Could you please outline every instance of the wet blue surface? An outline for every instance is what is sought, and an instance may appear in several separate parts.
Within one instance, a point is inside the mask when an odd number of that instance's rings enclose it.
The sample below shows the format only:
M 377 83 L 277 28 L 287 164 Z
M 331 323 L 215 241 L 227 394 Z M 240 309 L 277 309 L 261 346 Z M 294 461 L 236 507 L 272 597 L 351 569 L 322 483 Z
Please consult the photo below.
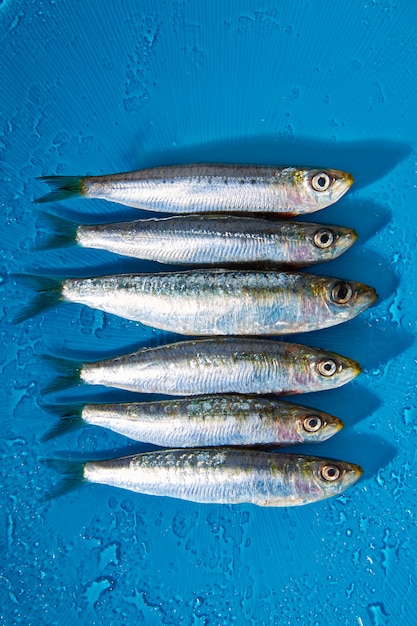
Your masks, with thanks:
M 1 129 L 0 321 L 2 489 L 0 499 L 0 621 L 5 624 L 160 624 L 257 626 L 287 624 L 379 626 L 416 623 L 416 318 L 416 135 L 417 6 L 413 0 L 359 3 L 243 1 L 177 2 L 58 2 L 0 1 Z M 56 422 L 43 408 L 43 388 L 53 378 L 53 368 L 38 356 L 45 353 L 78 358 L 98 358 L 173 340 L 171 336 L 79 306 L 61 306 L 16 327 L 8 322 L 30 298 L 30 290 L 10 274 L 26 272 L 79 275 L 157 268 L 150 264 L 114 257 L 104 252 L 72 249 L 34 253 L 33 247 L 47 231 L 33 198 L 46 191 L 35 178 L 45 174 L 108 173 L 156 165 L 194 161 L 318 164 L 352 171 L 357 183 L 346 197 L 310 220 L 354 226 L 361 239 L 344 257 L 315 271 L 369 282 L 381 295 L 376 307 L 342 326 L 293 339 L 338 351 L 360 361 L 364 369 L 359 379 L 340 390 L 302 397 L 303 402 L 341 416 L 347 427 L 332 440 L 304 451 L 360 463 L 366 471 L 361 482 L 338 498 L 299 509 L 264 510 L 249 506 L 217 507 L 141 496 L 102 486 L 90 486 L 46 504 L 40 501 L 58 479 L 39 459 L 53 456 L 101 457 L 134 452 L 143 448 L 103 429 L 86 428 L 46 444 L 39 439 Z M 90 223 L 137 217 L 145 214 L 108 203 L 77 200 L 50 207 L 59 215 Z M 127 398 L 122 392 L 91 390 L 62 394 L 58 400 Z

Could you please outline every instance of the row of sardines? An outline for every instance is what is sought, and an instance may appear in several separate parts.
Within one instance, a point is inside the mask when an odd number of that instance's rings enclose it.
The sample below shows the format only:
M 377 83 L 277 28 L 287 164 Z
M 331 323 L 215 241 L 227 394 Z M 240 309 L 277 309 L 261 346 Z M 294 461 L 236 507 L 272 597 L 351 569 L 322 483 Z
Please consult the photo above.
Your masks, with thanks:
M 54 231 L 44 248 L 72 245 L 105 250 L 134 258 L 188 266 L 188 270 L 52 280 L 36 278 L 37 297 L 16 317 L 19 322 L 60 302 L 81 304 L 157 328 L 193 338 L 101 361 L 82 363 L 57 361 L 58 376 L 49 389 L 53 391 L 76 384 L 100 385 L 141 393 L 175 396 L 162 401 L 101 404 L 67 407 L 59 423 L 45 436 L 45 440 L 86 423 L 108 428 L 132 439 L 159 446 L 164 449 L 110 460 L 83 463 L 56 460 L 49 463 L 66 476 L 55 493 L 62 493 L 82 482 L 101 483 L 152 495 L 159 495 L 206 503 L 250 503 L 262 506 L 298 506 L 339 494 L 361 477 L 361 467 L 347 462 L 302 455 L 264 451 L 278 446 L 326 441 L 344 426 L 340 419 L 324 412 L 280 400 L 276 396 L 331 389 L 344 385 L 360 373 L 360 365 L 349 358 L 328 351 L 265 338 L 320 329 L 339 324 L 358 315 L 377 299 L 374 289 L 361 283 L 301 272 L 299 268 L 337 258 L 355 242 L 358 236 L 351 228 L 286 219 L 311 213 L 333 204 L 348 191 L 354 180 L 350 174 L 338 170 L 288 167 L 198 164 L 155 168 L 107 176 L 59 176 L 43 178 L 52 191 L 35 202 L 59 201 L 78 196 L 101 199 L 172 216 L 100 225 L 78 225 L 50 216 L 50 224 Z

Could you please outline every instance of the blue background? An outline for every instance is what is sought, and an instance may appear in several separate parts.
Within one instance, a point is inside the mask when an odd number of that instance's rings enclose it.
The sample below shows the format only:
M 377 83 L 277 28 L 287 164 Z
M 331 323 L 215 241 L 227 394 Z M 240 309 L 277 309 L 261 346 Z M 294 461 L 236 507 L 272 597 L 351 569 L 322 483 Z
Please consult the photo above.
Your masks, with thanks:
M 379 626 L 416 623 L 416 322 L 417 6 L 414 0 L 353 2 L 248 0 L 104 1 L 3 0 L 0 4 L 0 158 L 1 162 L 0 223 L 1 482 L 0 509 L 0 622 L 4 624 L 153 624 L 265 626 L 286 624 Z M 298 509 L 260 509 L 250 506 L 218 507 L 143 496 L 102 486 L 89 486 L 45 505 L 41 499 L 58 477 L 39 461 L 43 457 L 70 455 L 92 459 L 145 449 L 103 429 L 86 428 L 44 445 L 39 438 L 56 422 L 42 407 L 44 386 L 53 378 L 53 369 L 38 356 L 45 353 L 82 358 L 98 358 L 168 341 L 175 337 L 75 305 L 59 307 L 16 327 L 9 321 L 31 297 L 30 289 L 10 274 L 24 272 L 76 275 L 154 269 L 157 265 L 119 258 L 103 252 L 73 249 L 34 253 L 33 248 L 48 232 L 44 219 L 31 200 L 46 191 L 35 177 L 48 174 L 109 173 L 156 165 L 196 161 L 322 165 L 351 171 L 357 182 L 346 197 L 310 220 L 356 227 L 361 239 L 344 257 L 315 271 L 372 283 L 381 295 L 376 306 L 357 319 L 335 328 L 293 339 L 332 349 L 359 360 L 365 370 L 356 381 L 336 391 L 302 397 L 302 401 L 340 416 L 347 426 L 332 440 L 304 451 L 361 463 L 366 473 L 360 483 L 338 498 Z M 59 215 L 87 222 L 140 217 L 146 214 L 103 202 L 77 200 L 50 207 Z M 82 393 L 68 392 L 52 400 L 127 398 L 127 394 L 94 388 Z

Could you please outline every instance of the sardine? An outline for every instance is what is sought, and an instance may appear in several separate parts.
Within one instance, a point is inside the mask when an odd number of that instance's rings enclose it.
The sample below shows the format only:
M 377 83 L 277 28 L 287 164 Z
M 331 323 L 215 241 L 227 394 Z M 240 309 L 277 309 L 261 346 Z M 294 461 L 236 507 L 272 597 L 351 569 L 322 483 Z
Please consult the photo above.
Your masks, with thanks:
M 47 216 L 50 227 L 56 232 L 39 248 L 50 249 L 76 244 L 85 248 L 101 249 L 121 255 L 168 264 L 211 265 L 262 263 L 271 263 L 279 265 L 305 266 L 337 258 L 354 244 L 358 235 L 353 229 L 334 225 L 246 217 L 189 215 L 157 219 L 151 219 L 96 225 L 78 225 L 53 216 Z
M 224 393 L 255 394 L 291 394 L 318 391 L 335 388 L 345 384 L 357 376 L 361 370 L 359 364 L 352 360 L 331 352 L 297 344 L 262 339 L 240 338 L 213 338 L 200 340 L 189 340 L 152 348 L 143 348 L 132 354 L 83 364 L 62 359 L 53 359 L 60 376 L 44 391 L 51 392 L 82 383 L 112 387 L 140 393 L 159 394 L 178 396 Z
M 16 321 L 20 321 L 61 301 L 82 304 L 159 329 L 185 335 L 199 336 L 222 335 L 277 335 L 306 332 L 336 325 L 353 318 L 371 305 L 378 298 L 374 289 L 360 283 L 309 274 L 268 271 L 207 269 L 134 275 L 130 274 L 89 278 L 79 278 L 49 283 L 41 278 L 37 298 L 17 316 Z
M 351 174 L 332 169 L 300 167 L 249 166 L 217 164 L 193 164 L 187 165 L 169 166 L 101 176 L 47 176 L 41 178 L 52 187 L 53 191 L 34 201 L 39 203 L 58 201 L 77 196 L 107 200 L 136 208 L 167 213 L 217 213 L 226 212 L 277 213 L 288 216 L 315 212 L 336 202 L 346 193 L 353 183 Z
M 301 443 L 319 443 L 333 436 L 343 427 L 343 422 L 338 418 L 318 410 L 268 398 L 232 395 L 212 395 L 152 402 L 112 404 L 87 404 L 81 407 L 72 406 L 55 409 L 61 416 L 61 420 L 43 439 L 48 440 L 85 424 L 103 427 L 135 440 L 163 447 L 236 446 L 263 445 L 289 445 Z
M 61 484 L 49 497 L 61 495 L 84 483 L 98 483 L 125 489 L 143 494 L 171 497 L 206 504 L 249 504 L 279 507 L 298 506 L 322 500 L 339 494 L 359 480 L 364 472 L 359 466 L 346 462 L 306 456 L 229 448 L 198 448 L 194 449 L 178 449 L 150 452 L 114 459 L 81 463 L 55 460 L 49 461 L 49 465 L 66 476 Z

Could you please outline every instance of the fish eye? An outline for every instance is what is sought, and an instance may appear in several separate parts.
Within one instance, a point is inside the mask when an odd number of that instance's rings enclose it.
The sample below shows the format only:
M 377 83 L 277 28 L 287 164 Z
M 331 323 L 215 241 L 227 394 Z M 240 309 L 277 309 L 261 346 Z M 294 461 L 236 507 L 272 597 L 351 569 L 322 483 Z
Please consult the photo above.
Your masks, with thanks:
M 331 180 L 329 175 L 325 172 L 320 172 L 311 177 L 311 184 L 314 190 L 321 192 L 321 191 L 325 191 L 329 188 Z
M 325 249 L 330 247 L 333 243 L 335 239 L 333 231 L 329 229 L 320 229 L 314 233 L 313 240 L 315 246 L 319 248 Z
M 322 477 L 325 481 L 332 482 L 336 481 L 340 476 L 341 474 L 340 469 L 335 465 L 328 465 L 328 464 L 321 467 L 320 473 Z
M 304 419 L 303 425 L 304 429 L 308 432 L 316 432 L 320 429 L 322 425 L 322 421 L 319 416 L 311 415 Z
M 345 304 L 351 299 L 353 295 L 353 291 L 351 286 L 346 282 L 337 282 L 332 289 L 331 295 L 334 302 L 338 304 Z
M 334 375 L 338 369 L 337 364 L 333 359 L 322 359 L 317 362 L 317 366 L 318 372 L 322 375 L 326 377 L 330 377 Z

